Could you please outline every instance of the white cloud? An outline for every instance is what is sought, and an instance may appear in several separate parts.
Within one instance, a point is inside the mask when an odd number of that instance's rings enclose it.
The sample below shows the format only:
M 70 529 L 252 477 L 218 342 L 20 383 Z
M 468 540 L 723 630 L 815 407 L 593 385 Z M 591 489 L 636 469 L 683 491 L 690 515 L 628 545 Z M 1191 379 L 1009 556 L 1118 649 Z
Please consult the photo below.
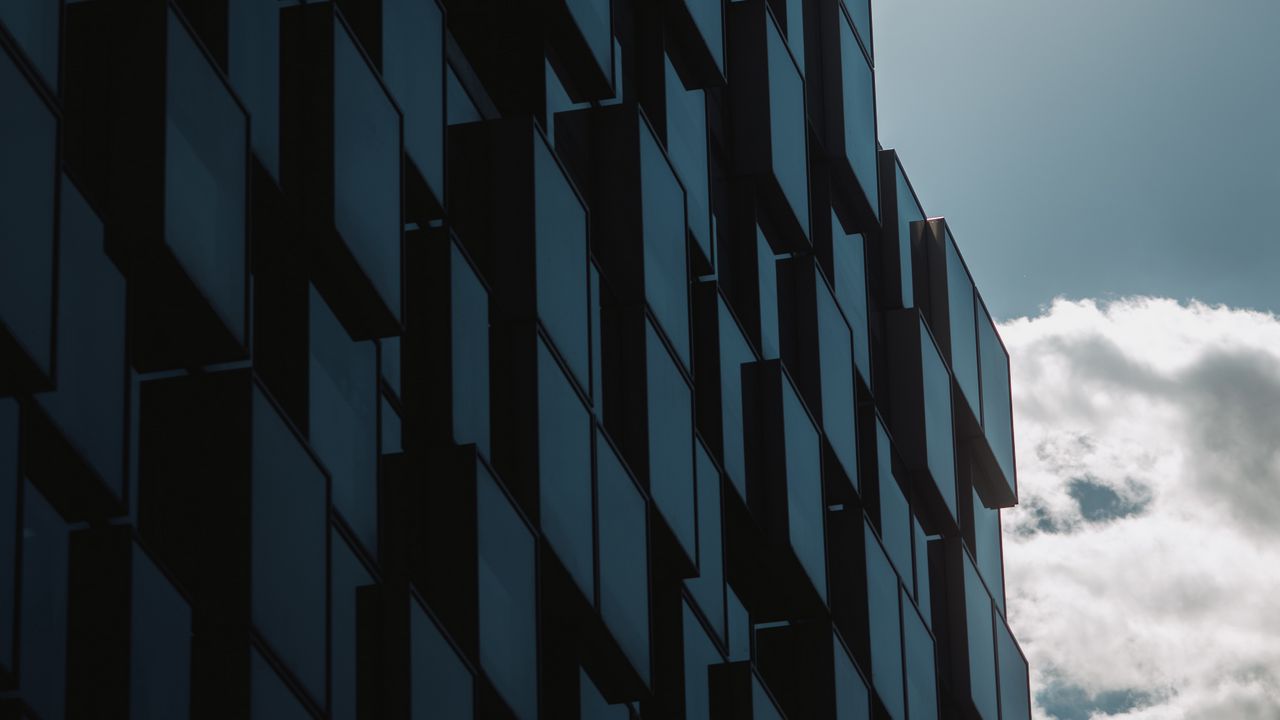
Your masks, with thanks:
M 1132 298 L 1105 303 L 1057 300 L 1043 315 L 1004 323 L 1000 332 L 1011 354 L 1021 505 L 1004 513 L 1009 620 L 1031 662 L 1037 718 L 1143 720 L 1280 718 L 1280 319 L 1269 314 L 1160 299 Z

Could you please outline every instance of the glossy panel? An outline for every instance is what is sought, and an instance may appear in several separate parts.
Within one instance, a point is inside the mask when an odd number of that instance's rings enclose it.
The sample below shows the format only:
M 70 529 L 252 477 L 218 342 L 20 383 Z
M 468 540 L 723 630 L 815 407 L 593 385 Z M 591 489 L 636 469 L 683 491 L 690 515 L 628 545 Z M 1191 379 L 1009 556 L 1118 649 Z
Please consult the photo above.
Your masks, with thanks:
M 55 198 L 58 183 L 56 154 L 58 130 L 56 119 L 4 51 L 0 48 L 0 97 L 5 97 L 4 110 L 0 114 L 0 195 L 0 238 L 13 239 L 0 244 L 0 326 L 5 326 L 40 369 L 47 374 L 52 371 L 51 349 L 53 313 Z
M 684 701 L 687 720 L 709 720 L 711 703 L 708 666 L 724 662 L 713 642 L 697 619 L 692 609 L 686 604 L 682 603 L 683 615 L 682 615 L 684 646 L 684 682 L 685 688 Z
M 689 557 L 697 557 L 694 474 L 692 397 L 690 389 L 679 372 L 674 360 L 660 341 L 652 326 L 646 323 L 646 349 L 648 385 L 649 489 L 656 507 L 673 531 Z
M 165 242 L 190 278 L 236 340 L 243 343 L 245 336 L 246 231 L 247 133 L 246 116 L 220 78 L 218 72 L 172 10 L 168 16 L 168 65 L 166 75 L 165 198 L 164 224 Z
M 904 590 L 902 599 L 903 617 L 903 644 L 905 656 L 907 701 L 910 720 L 937 720 L 938 714 L 935 650 L 934 641 L 921 617 L 911 604 L 910 597 Z
M 802 75 L 806 72 L 805 67 L 804 24 L 803 0 L 786 0 L 786 41 L 793 57 Z
M 434 0 L 383 0 L 382 55 L 382 75 L 404 116 L 404 150 L 423 176 L 437 200 L 443 203 L 444 181 L 444 54 L 443 13 Z
M 30 482 L 26 481 L 23 489 L 22 568 L 19 635 L 20 641 L 20 692 L 30 707 L 42 717 L 59 718 L 63 716 L 66 667 L 68 589 L 68 526 L 44 497 Z
M 630 715 L 625 705 L 609 705 L 598 689 L 584 670 L 579 668 L 579 686 L 580 720 L 629 720 Z
M 822 404 L 822 421 L 824 432 L 847 476 L 857 485 L 858 466 L 856 440 L 853 341 L 849 328 L 830 291 L 815 267 L 813 271 L 815 276 Z
M 603 435 L 597 433 L 600 569 L 600 611 L 610 631 L 643 679 L 648 681 L 650 665 L 649 636 L 649 593 L 646 503 L 644 497 Z
M 835 720 L 870 720 L 870 693 L 863 678 L 858 672 L 854 663 L 839 640 L 833 635 L 834 674 L 836 707 Z
M 130 720 L 169 720 L 187 716 L 191 710 L 190 683 L 192 640 L 192 612 L 185 599 L 144 553 L 134 544 L 132 567 L 132 602 L 130 672 Z
M 729 635 L 728 660 L 731 662 L 750 659 L 751 655 L 752 628 L 749 614 L 733 587 L 726 585 L 726 600 Z
M 896 169 L 897 234 L 902 307 L 913 307 L 915 303 L 914 295 L 911 242 L 911 224 L 926 219 L 899 164 Z
M 684 194 L 674 173 L 657 142 L 645 126 L 641 127 L 639 143 L 643 226 L 645 298 L 684 366 L 689 367 L 688 271 L 687 264 Z
M 745 455 L 742 375 L 741 366 L 756 359 L 746 338 L 722 298 L 718 296 L 717 301 L 721 394 L 720 399 L 723 439 L 722 461 L 729 479 L 741 498 L 746 499 L 746 460 Z
M 251 515 L 251 544 L 252 620 L 255 627 L 302 682 L 313 698 L 325 698 L 325 659 L 327 532 L 326 478 L 260 390 L 253 389 L 253 433 Z
M 251 141 L 253 152 L 271 175 L 279 180 L 280 86 L 280 7 L 278 3 L 259 0 L 229 0 L 227 5 L 228 21 L 228 77 L 238 96 L 245 105 L 251 116 Z
M 864 195 L 879 218 L 879 184 L 877 154 L 877 135 L 873 71 L 855 38 L 853 28 L 841 17 L 839 23 L 845 154 Z M 853 6 L 868 0 L 850 0 Z
M 892 470 L 891 451 L 889 436 L 881 423 L 877 422 L 876 426 L 880 530 L 886 552 L 903 580 L 908 585 L 912 584 L 913 563 L 912 556 L 911 514 L 907 499 Z
M 951 367 L 957 384 L 976 416 L 980 411 L 978 352 L 974 307 L 974 288 L 948 230 L 945 239 Z
M 338 532 L 331 531 L 332 565 L 330 583 L 331 600 L 329 626 L 331 644 L 330 667 L 330 713 L 333 720 L 354 720 L 358 717 L 357 692 L 358 685 L 359 643 L 358 633 L 359 623 L 357 596 L 360 588 L 372 585 L 373 580 L 352 549 Z
M 951 406 L 951 382 L 947 368 L 923 323 L 920 324 L 927 463 L 930 473 L 952 516 L 956 517 L 956 491 L 954 443 Z
M 975 544 L 973 550 L 979 572 L 990 589 L 994 602 L 1003 612 L 1004 606 L 1004 578 L 1002 556 L 1000 510 L 984 507 L 977 491 L 972 491 Z
M 591 51 L 593 57 L 606 77 L 611 76 L 612 60 L 611 0 L 566 0 L 566 4 L 573 19 Z
M 533 137 L 535 178 L 535 207 L 537 311 L 553 342 L 567 362 L 581 385 L 586 386 L 589 379 L 588 319 L 588 303 L 587 217 L 584 209 L 546 144 L 535 132 Z
M 721 482 L 718 470 L 701 442 L 696 442 L 696 464 L 698 535 L 698 577 L 684 581 L 686 586 L 715 633 L 722 639 L 726 637 L 724 560 L 721 512 Z
M 778 321 L 777 269 L 774 254 L 762 231 L 757 227 L 757 238 L 756 242 L 757 254 L 761 346 L 762 360 L 776 359 L 779 354 Z
M 773 172 L 792 211 L 806 236 L 809 232 L 808 199 L 809 194 L 806 147 L 806 126 L 803 83 L 800 71 L 792 60 L 785 43 L 775 24 L 771 21 L 766 23 L 768 66 L 770 136 Z
M 535 565 L 534 538 L 492 476 L 478 466 L 477 473 L 477 507 L 479 651 L 481 665 L 502 697 L 521 720 L 532 720 L 537 717 L 538 692 Z
M 1028 680 L 1028 667 L 1004 621 L 997 620 L 995 624 L 999 656 L 1000 692 L 1002 720 L 1030 720 L 1031 714 Z
M 916 601 L 926 625 L 932 625 L 932 607 L 931 586 L 929 574 L 928 537 L 920 524 L 913 517 L 912 522 L 912 528 L 914 536 L 915 575 L 916 589 Z
M 825 506 L 823 498 L 819 436 L 798 396 L 788 382 L 783 382 L 783 408 L 785 431 L 787 506 L 790 543 L 818 593 L 825 602 L 827 594 L 825 534 L 824 528 Z
M 473 709 L 473 678 L 459 656 L 418 602 L 410 600 L 410 720 L 470 720 Z
M 0 630 L 0 668 L 13 669 L 15 665 L 15 640 L 13 630 L 17 604 L 18 540 L 21 524 L 21 507 L 18 502 L 19 478 L 18 454 L 19 450 L 19 407 L 15 398 L 0 398 Z
M 61 3 L 48 0 L 7 0 L 0 4 L 0 22 L 12 36 L 51 89 L 57 90 L 59 71 L 59 39 L 60 33 L 59 18 Z
M 700 34 L 715 60 L 717 67 L 724 69 L 724 37 L 723 4 L 722 0 L 682 0 L 689 11 Z
M 490 385 L 489 300 L 487 292 L 474 271 L 456 246 L 451 244 L 450 252 L 451 272 L 451 342 L 450 346 L 454 396 L 452 400 L 454 442 L 460 444 L 474 443 L 486 458 L 490 457 Z
M 871 367 L 868 310 L 867 301 L 867 278 L 863 235 L 858 234 L 846 235 L 833 211 L 832 218 L 832 251 L 835 268 L 834 287 L 836 298 L 852 328 L 855 364 L 866 385 L 870 386 Z
M 842 0 L 852 19 L 858 35 L 862 40 L 870 56 L 873 46 L 871 24 L 871 0 Z
M 871 677 L 874 688 L 894 720 L 905 720 L 904 687 L 899 612 L 899 586 L 891 564 L 868 525 L 865 535 L 868 603 L 871 656 Z
M 447 125 L 453 125 L 479 121 L 483 119 L 479 111 L 462 85 L 452 67 L 448 67 L 446 73 L 446 91 Z
M 1002 471 L 1010 485 L 1016 491 L 1008 357 L 1004 350 L 992 320 L 980 303 L 978 309 L 978 322 L 982 383 L 982 400 L 984 431 Z
M 710 204 L 709 197 L 709 169 L 707 143 L 707 119 L 704 92 L 700 89 L 686 90 L 670 61 L 666 58 L 665 65 L 666 72 L 667 144 L 670 158 L 680 177 L 686 194 L 686 221 L 698 244 L 704 257 L 713 259 Z
M 250 671 L 251 678 L 250 693 L 250 713 L 252 720 L 311 720 L 311 716 L 255 647 L 251 650 Z
M 782 714 L 769 695 L 759 677 L 752 673 L 752 720 L 782 720 Z
M 351 38 L 340 23 L 335 23 L 333 32 L 334 114 L 333 120 L 334 196 L 334 223 L 360 269 L 371 281 L 383 303 L 399 318 L 401 304 L 401 117 Z
M 972 562 L 964 555 L 964 596 L 968 649 L 970 684 L 969 692 L 975 706 L 983 720 L 998 720 L 996 678 L 996 660 L 994 646 L 992 602 Z
M 539 338 L 537 357 L 538 383 L 538 469 L 541 528 L 556 555 L 566 567 L 586 598 L 594 596 L 594 566 L 591 457 L 591 421 L 587 410 L 545 345 Z

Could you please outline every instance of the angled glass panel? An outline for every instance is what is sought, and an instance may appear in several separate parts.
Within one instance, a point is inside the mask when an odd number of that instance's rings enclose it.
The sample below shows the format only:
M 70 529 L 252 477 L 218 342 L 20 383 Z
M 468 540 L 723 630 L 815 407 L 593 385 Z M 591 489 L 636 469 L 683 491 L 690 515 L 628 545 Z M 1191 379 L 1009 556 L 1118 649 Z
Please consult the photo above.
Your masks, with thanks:
M 889 437 L 882 424 L 877 420 L 876 426 L 880 530 L 885 549 L 899 575 L 909 587 L 913 581 L 911 514 L 907 499 L 892 470 L 891 450 Z
M 163 720 L 188 716 L 191 710 L 190 687 L 192 640 L 192 614 L 188 603 L 144 552 L 133 544 L 132 579 L 132 602 L 130 668 L 129 677 L 130 691 L 129 700 L 131 720 Z
M 752 673 L 752 720 L 782 720 L 782 714 L 758 676 Z
M 252 648 L 250 664 L 250 713 L 252 720 L 312 720 L 312 716 L 256 648 Z
M 461 83 L 451 65 L 446 71 L 446 93 L 447 125 L 454 125 L 481 121 L 483 118 L 475 104 Z
M 711 720 L 711 696 L 709 684 L 709 666 L 724 662 L 713 642 L 687 603 L 682 603 L 683 642 L 684 654 L 685 711 L 687 720 Z
M 786 40 L 792 55 L 802 75 L 806 72 L 805 65 L 804 24 L 803 0 L 786 0 Z
M 541 526 L 543 533 L 557 556 L 565 566 L 586 598 L 594 596 L 594 554 L 592 521 L 591 424 L 588 412 L 550 352 L 539 338 L 537 355 L 538 389 L 538 469 Z
M 261 391 L 253 388 L 252 490 L 251 495 L 251 614 L 253 623 L 278 656 L 289 666 L 313 698 L 325 698 L 326 550 L 328 529 L 325 476 Z
M 589 380 L 587 218 L 585 210 L 545 142 L 534 131 L 535 207 L 537 311 L 553 342 L 581 385 L 586 387 Z
M 689 367 L 688 277 L 686 243 L 684 192 L 656 140 L 642 122 L 640 137 L 641 200 L 643 216 L 644 266 L 645 295 L 649 305 L 684 366 Z
M 732 662 L 750 659 L 751 653 L 752 628 L 749 614 L 739 597 L 730 585 L 726 585 L 726 599 L 729 633 L 728 661 Z
M 874 687 L 893 720 L 905 720 L 904 691 L 899 605 L 899 585 L 891 563 L 868 525 L 865 531 L 869 629 L 871 652 L 871 679 Z
M 877 134 L 873 71 L 854 36 L 854 30 L 843 15 L 839 18 L 840 48 L 845 154 L 863 193 L 879 218 L 879 184 L 877 154 Z M 850 0 L 850 5 L 866 4 L 868 0 Z
M 868 57 L 872 55 L 871 12 L 871 0 L 842 0 L 852 19 L 857 32 L 867 50 Z
M 520 720 L 532 720 L 537 717 L 538 683 L 535 548 L 533 536 L 495 480 L 482 466 L 477 468 L 477 508 L 479 649 L 480 663 L 498 692 Z
M 957 383 L 976 416 L 980 410 L 978 351 L 974 307 L 974 287 L 948 229 L 944 237 L 946 260 L 951 367 Z
M 119 498 L 124 495 L 125 379 L 127 373 L 125 347 L 125 279 L 104 252 L 104 225 L 71 182 L 64 180 L 62 187 L 60 238 L 59 320 L 57 332 L 59 345 L 57 391 L 35 395 L 37 401 L 77 452 Z
M 651 325 L 646 321 L 646 349 L 648 388 L 649 490 L 656 507 L 676 535 L 682 547 L 690 558 L 697 558 L 694 471 L 692 395 L 689 387 Z
M 316 289 L 310 288 L 309 429 L 310 443 L 332 478 L 333 504 L 356 532 L 362 544 L 373 553 L 377 552 L 377 388 L 378 375 L 376 349 L 372 341 L 354 342 Z
M 833 633 L 834 674 L 836 705 L 836 720 L 870 720 L 870 693 L 864 680 L 857 670 L 855 664 L 842 644 Z
M 996 661 L 994 644 L 992 603 L 976 569 L 967 556 L 962 554 L 963 559 L 965 612 L 967 633 L 970 685 L 969 692 L 975 707 L 983 720 L 998 720 L 996 673 Z
M 401 116 L 342 23 L 335 23 L 333 57 L 334 223 L 360 270 L 369 278 L 382 302 L 399 319 L 401 304 Z
M 912 525 L 915 542 L 914 548 L 915 560 L 916 600 L 924 621 L 928 625 L 932 626 L 931 587 L 929 574 L 928 537 L 922 527 L 913 516 Z
M 776 260 L 772 250 L 761 229 L 757 226 L 757 238 L 758 294 L 759 302 L 761 346 L 762 359 L 768 360 L 779 358 L 777 273 Z
M 785 432 L 787 503 L 790 543 L 815 588 L 825 602 L 827 595 L 825 532 L 824 528 L 825 506 L 823 498 L 821 472 L 821 453 L 818 433 L 794 389 L 784 380 L 782 391 Z
M 897 232 L 901 295 L 901 307 L 914 307 L 914 295 L 911 241 L 911 223 L 924 221 L 924 214 L 914 195 L 912 189 L 900 164 L 896 168 L 896 178 Z
M 603 696 L 584 670 L 579 667 L 579 686 L 580 720 L 629 720 L 630 714 L 625 705 L 610 705 Z
M 603 435 L 597 432 L 600 569 L 600 612 L 607 626 L 640 676 L 647 682 L 650 670 L 649 619 L 648 545 L 645 498 Z
M 46 375 L 52 371 L 52 360 L 55 200 L 59 180 L 57 170 L 57 120 L 5 51 L 0 47 L 0 97 L 4 98 L 4 109 L 0 114 L 0 198 L 0 254 L 0 328 L 6 328 L 27 354 Z M 53 6 L 56 24 L 56 4 L 44 2 L 44 6 Z M 40 3 L 25 2 L 33 9 Z
M 490 457 L 490 401 L 489 300 L 487 292 L 480 280 L 457 246 L 451 243 L 450 250 L 451 273 L 451 339 L 450 346 L 454 396 L 452 400 L 454 441 L 459 444 L 475 443 L 484 457 Z
M 418 602 L 410 600 L 410 720 L 434 720 L 438 718 L 471 718 L 473 714 L 473 678 L 459 656 Z
M 359 625 L 358 594 L 361 588 L 373 585 L 373 579 L 344 538 L 336 530 L 331 532 L 332 563 L 329 630 L 331 642 L 330 691 L 330 714 L 335 719 L 355 720 L 358 716 L 358 702 L 359 644 L 358 631 Z
M 926 443 L 926 460 L 930 473 L 952 516 L 956 517 L 956 491 L 954 443 L 951 406 L 951 381 L 947 368 L 922 320 L 920 324 Z
M 849 327 L 826 283 L 822 281 L 819 271 L 814 267 L 817 307 L 818 337 L 822 402 L 822 423 L 827 438 L 846 474 L 856 487 L 858 472 L 855 417 L 856 403 L 854 385 L 853 341 Z
M 573 19 L 590 50 L 593 57 L 606 77 L 611 75 L 612 63 L 612 43 L 611 8 L 609 0 L 566 0 L 566 4 Z
M 444 53 L 443 14 L 435 0 L 384 0 L 382 36 L 382 76 L 404 115 L 404 142 L 405 152 L 423 176 L 437 200 L 443 203 L 445 122 L 444 111 Z
M 22 525 L 21 506 L 18 501 L 20 475 L 18 462 L 19 442 L 19 405 L 15 398 L 0 398 L 0 628 L 6 628 L 0 635 L 0 668 L 11 670 L 15 669 L 15 655 L 16 647 L 13 631 L 17 602 L 18 543 L 19 531 Z
M 687 223 L 705 258 L 713 259 L 710 203 L 709 198 L 709 171 L 705 98 L 703 89 L 687 90 L 668 58 L 664 55 L 666 72 L 667 144 L 670 158 L 682 180 L 686 195 L 686 213 Z
M 922 619 L 911 603 L 909 594 L 904 590 L 902 599 L 903 617 L 903 645 L 905 656 L 907 703 L 910 720 L 938 720 L 938 709 L 934 641 Z
M 1000 692 L 1002 720 L 1030 720 L 1031 714 L 1028 678 L 1028 666 L 1008 628 L 1002 620 L 995 623 L 999 656 Z
M 60 13 L 61 3 L 44 0 L 11 0 L 0 4 L 0 22 L 9 32 L 42 76 L 49 87 L 54 90 L 58 89 L 59 62 Z
M 720 376 L 721 388 L 720 401 L 723 443 L 722 461 L 731 483 L 742 499 L 746 499 L 746 484 L 742 374 L 742 365 L 756 360 L 747 339 L 726 305 L 722 297 L 717 296 Z
M 724 37 L 723 2 L 719 0 L 682 0 L 689 12 L 702 38 L 715 61 L 717 67 L 723 70 L 724 64 Z
M 220 75 L 172 10 L 168 14 L 166 90 L 165 181 L 164 231 L 167 246 L 228 330 L 243 344 L 245 336 L 247 161 L 248 128 L 245 113 L 221 79 Z
M 802 73 L 791 57 L 786 44 L 775 23 L 768 21 L 766 46 L 768 71 L 772 165 L 774 174 L 793 213 L 807 238 L 809 231 L 809 199 L 806 142 L 807 137 Z
M 698 440 L 696 447 L 697 514 L 698 518 L 698 577 L 684 581 L 703 615 L 708 619 L 714 633 L 722 639 L 726 637 L 725 615 L 723 536 L 722 536 L 720 478 L 718 470 L 702 443 Z
M 867 279 L 863 236 L 859 234 L 845 234 L 833 210 L 832 216 L 833 254 L 835 269 L 834 287 L 836 298 L 852 328 L 855 365 L 865 384 L 870 385 L 871 371 L 869 324 L 867 304 Z
M 599 270 L 593 262 L 590 266 L 589 279 L 592 350 L 592 404 L 597 417 L 604 417 L 602 331 L 601 324 L 602 302 Z
M 280 7 L 278 3 L 255 0 L 229 0 L 227 7 L 228 42 L 227 59 L 228 78 L 251 115 L 251 142 L 254 153 L 273 178 L 279 180 L 280 84 Z
M 26 480 L 23 493 L 22 564 L 20 623 L 20 677 L 19 692 L 38 717 L 63 718 L 65 697 L 68 593 L 68 530 L 65 522 L 33 484 Z
M 985 434 L 1009 485 L 1016 491 L 1008 357 L 1001 342 L 993 321 L 983 306 L 978 303 L 978 326 L 982 383 L 982 417 Z
M 973 550 L 979 572 L 990 589 L 994 601 L 1003 613 L 1004 607 L 1004 578 L 1002 556 L 1000 510 L 984 507 L 979 494 L 972 490 L 975 544 Z

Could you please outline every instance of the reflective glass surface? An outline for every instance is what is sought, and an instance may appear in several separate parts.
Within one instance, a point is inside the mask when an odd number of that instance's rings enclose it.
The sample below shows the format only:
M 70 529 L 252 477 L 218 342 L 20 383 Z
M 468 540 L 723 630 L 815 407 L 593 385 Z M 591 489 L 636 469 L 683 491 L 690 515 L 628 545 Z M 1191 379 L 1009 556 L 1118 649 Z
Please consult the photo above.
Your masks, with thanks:
M 479 647 L 480 663 L 500 695 L 521 720 L 537 718 L 538 683 L 537 655 L 535 551 L 534 538 L 492 476 L 477 466 L 477 508 Z
M 190 689 L 192 626 L 191 610 L 184 598 L 144 553 L 135 544 L 132 548 L 132 604 L 130 670 L 130 720 L 165 720 L 188 716 L 191 708 Z
M 836 720 L 870 720 L 870 694 L 865 682 L 841 642 L 833 635 L 834 674 L 836 705 Z
M 335 720 L 356 720 L 358 711 L 357 699 L 359 652 L 359 621 L 357 596 L 360 588 L 372 585 L 373 580 L 352 549 L 338 532 L 331 530 L 331 544 L 332 562 L 329 630 L 331 643 L 330 686 L 331 690 L 330 713 Z
M 964 597 L 968 647 L 970 683 L 970 695 L 983 720 L 998 720 L 996 689 L 996 660 L 994 647 L 992 602 L 972 562 L 964 555 Z
M 995 624 L 999 656 L 1000 692 L 1002 720 L 1031 720 L 1028 678 L 1028 667 L 1026 661 L 1022 656 L 1008 628 L 1003 621 L 998 620 Z
M 166 244 L 206 300 L 238 342 L 244 342 L 245 332 L 247 136 L 246 117 L 212 64 L 172 10 L 168 15 L 168 65 L 166 75 L 165 193 L 164 227 Z
M 640 133 L 640 163 L 643 224 L 645 295 L 650 307 L 675 349 L 683 365 L 689 367 L 688 279 L 686 241 L 684 195 L 672 168 L 665 158 L 657 141 L 642 122 Z
M 538 316 L 579 382 L 585 387 L 588 382 L 588 303 L 587 217 L 583 207 L 545 142 L 534 131 L 535 207 L 537 310 Z
M 462 85 L 452 67 L 448 67 L 446 73 L 446 91 L 447 121 L 449 125 L 477 122 L 483 119 L 479 111 Z
M 911 585 L 913 572 L 912 553 L 911 514 L 907 499 L 892 470 L 891 451 L 889 436 L 878 420 L 876 426 L 880 530 L 885 549 L 897 571 L 906 584 Z
M 685 708 L 687 720 L 710 720 L 711 699 L 708 666 L 724 662 L 713 642 L 704 629 L 687 603 L 682 603 L 683 615 Z
M 935 644 L 924 622 L 911 603 L 909 595 L 904 591 L 902 599 L 903 617 L 903 644 L 905 656 L 907 703 L 910 720 L 938 720 L 938 709 L 935 655 Z
M 726 584 L 726 600 L 729 634 L 728 661 L 748 660 L 751 655 L 751 643 L 752 629 L 748 612 L 735 591 L 730 586 Z
M 818 593 L 825 602 L 827 593 L 825 535 L 824 527 L 825 505 L 823 498 L 821 472 L 821 454 L 818 434 L 795 391 L 788 382 L 783 381 L 783 420 L 785 427 L 787 506 L 790 543 Z
M 1011 486 L 1015 484 L 1015 474 L 1008 357 L 1005 352 L 991 318 L 982 305 L 978 303 L 978 331 L 979 335 L 982 382 L 982 416 L 985 433 L 1002 471 Z
M 59 18 L 61 3 L 44 0 L 8 0 L 0 5 L 0 21 L 14 38 L 50 88 L 56 90 L 58 86 L 59 62 Z
M 256 648 L 251 650 L 250 671 L 250 711 L 252 720 L 313 720 L 310 715 Z
M 453 374 L 453 391 L 452 406 L 454 441 L 459 444 L 474 443 L 486 458 L 490 457 L 490 397 L 489 300 L 487 292 L 474 271 L 456 246 L 451 244 L 450 252 L 451 272 L 451 363 Z
M 868 525 L 865 534 L 868 604 L 871 656 L 871 674 L 872 684 L 894 720 L 905 720 L 901 638 L 899 630 L 899 586 L 891 564 Z
M 401 290 L 401 117 L 352 39 L 340 23 L 335 23 L 333 35 L 333 95 L 334 221 L 337 229 L 360 269 L 368 276 L 382 301 L 398 319 L 400 314 Z
M 856 442 L 853 343 L 849 328 L 831 293 L 816 267 L 814 267 L 817 306 L 818 340 L 820 359 L 820 376 L 822 399 L 822 423 L 827 438 L 844 470 L 845 475 L 857 485 L 857 451 Z
M 772 249 L 761 230 L 757 226 L 757 243 L 758 283 L 760 321 L 761 349 L 763 360 L 776 359 L 779 354 L 778 323 L 777 275 L 776 262 Z
M 746 495 L 746 465 L 744 439 L 743 395 L 741 365 L 754 361 L 755 357 L 745 336 L 722 298 L 717 296 L 721 398 L 721 407 L 723 442 L 722 460 L 727 474 L 733 486 L 745 501 Z
M 873 72 L 855 38 L 853 30 L 842 16 L 839 22 L 845 154 L 864 195 L 879 218 L 879 188 L 874 83 Z M 867 0 L 851 0 L 850 5 L 866 4 Z
M 854 25 L 858 35 L 862 40 L 870 56 L 872 48 L 871 19 L 871 0 L 842 0 L 853 20 Z
M 447 720 L 465 720 L 472 717 L 473 705 L 473 678 L 457 654 L 418 602 L 410 600 L 410 720 L 435 720 L 439 718 Z
M 914 307 L 914 295 L 911 244 L 911 224 L 925 220 L 922 210 L 917 202 L 910 186 L 900 165 L 896 169 L 896 186 L 898 251 L 901 289 L 901 307 Z
M 806 236 L 809 232 L 808 199 L 808 180 L 806 146 L 806 127 L 803 82 L 800 71 L 792 60 L 785 43 L 775 24 L 769 20 L 766 31 L 767 39 L 770 135 L 773 172 L 792 211 Z
M 722 639 L 726 637 L 725 614 L 723 540 L 722 536 L 720 482 L 719 473 L 706 449 L 699 440 L 696 444 L 696 468 L 698 535 L 698 577 L 684 582 L 715 633 Z
M 611 75 L 612 47 L 612 36 L 610 0 L 566 0 L 566 4 L 579 30 L 586 42 L 594 59 L 606 76 Z
M 404 149 L 438 200 L 443 202 L 444 182 L 444 52 L 443 15 L 435 0 L 383 0 L 382 55 L 382 75 L 404 116 Z
M 805 55 L 803 9 L 803 0 L 786 0 L 786 40 L 793 57 L 803 75 L 805 72 Z
M 974 288 L 948 230 L 945 239 L 951 366 L 956 382 L 976 416 L 980 409 L 978 351 L 974 310 Z
M 377 368 L 376 349 L 372 341 L 354 342 L 314 287 L 310 288 L 309 442 L 332 478 L 333 504 L 356 532 L 362 544 L 372 552 L 377 552 L 377 460 L 379 451 L 376 438 Z
M 915 542 L 914 548 L 915 560 L 916 600 L 924 621 L 928 625 L 932 626 L 932 606 L 931 587 L 929 574 L 928 537 L 919 523 L 913 517 L 912 526 Z
M 251 513 L 252 623 L 315 699 L 325 697 L 326 557 L 327 525 L 326 478 L 260 390 L 253 389 L 253 431 Z
M 592 518 L 591 423 L 589 414 L 546 346 L 539 338 L 537 357 L 538 383 L 538 470 L 541 526 L 544 535 L 585 596 L 590 599 L 594 593 L 594 556 Z
M 782 720 L 782 715 L 757 675 L 752 674 L 752 720 Z
M 14 398 L 0 398 L 0 628 L 12 628 L 15 617 L 18 563 L 17 558 L 21 508 L 18 502 L 19 476 L 18 454 L 19 450 L 19 405 Z M 0 634 L 0 668 L 13 669 L 15 646 L 13 633 L 7 630 Z
M 670 61 L 666 59 L 665 66 L 666 70 L 667 144 L 670 158 L 681 178 L 686 195 L 686 211 L 687 223 L 705 258 L 713 259 L 709 194 L 709 172 L 705 97 L 702 89 L 687 90 Z
M 973 549 L 979 572 L 989 587 L 996 605 L 1003 610 L 1004 604 L 1003 565 L 1002 560 L 1000 510 L 984 507 L 978 493 L 973 490 L 972 495 L 974 522 L 975 545 Z
M 26 480 L 23 492 L 21 607 L 19 612 L 20 666 L 20 693 L 39 717 L 58 718 L 63 717 L 67 634 L 68 584 L 68 526 L 33 484 Z
M 629 720 L 630 715 L 625 705 L 609 705 L 598 689 L 584 670 L 579 668 L 579 677 L 580 720 Z
M 278 3 L 259 0 L 229 0 L 227 6 L 228 20 L 228 77 L 237 94 L 251 115 L 251 142 L 254 154 L 273 177 L 279 180 L 279 103 L 280 7 Z
M 104 231 L 102 223 L 71 182 L 64 180 L 62 187 L 59 263 L 58 379 L 56 392 L 37 394 L 36 399 L 77 452 L 119 498 L 124 494 L 124 437 L 126 356 L 125 351 L 125 280 L 104 252 Z
M 692 395 L 674 360 L 660 341 L 652 326 L 646 322 L 646 349 L 648 385 L 649 489 L 656 507 L 673 531 L 689 557 L 697 557 L 694 473 Z
M 646 505 L 644 497 L 603 435 L 597 433 L 600 569 L 600 612 L 611 632 L 636 670 L 647 682 L 649 675 L 649 596 Z
M 32 360 L 46 373 L 52 371 L 51 342 L 52 338 L 55 198 L 58 183 L 56 154 L 58 127 L 55 117 L 15 66 L 7 53 L 0 49 L 0 97 L 5 97 L 4 110 L 0 114 L 0 194 L 0 238 L 13 239 L 0 244 L 0 324 L 7 328 Z
M 834 287 L 836 298 L 852 328 L 855 364 L 865 383 L 870 386 L 871 368 L 867 298 L 867 279 L 863 236 L 859 234 L 845 234 L 833 210 L 832 217 L 834 276 Z
M 955 464 L 951 403 L 951 381 L 946 366 L 922 321 L 920 325 L 927 463 L 930 473 L 952 516 L 956 516 L 956 497 Z
M 719 0 L 683 0 L 692 17 L 697 28 L 718 67 L 723 71 L 724 61 L 724 38 L 723 3 Z

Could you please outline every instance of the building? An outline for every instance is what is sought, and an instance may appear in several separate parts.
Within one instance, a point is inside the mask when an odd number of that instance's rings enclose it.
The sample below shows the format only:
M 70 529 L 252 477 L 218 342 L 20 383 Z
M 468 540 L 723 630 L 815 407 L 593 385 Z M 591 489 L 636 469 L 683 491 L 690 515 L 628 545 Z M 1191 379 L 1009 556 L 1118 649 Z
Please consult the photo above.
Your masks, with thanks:
M 927 219 L 896 154 L 877 145 L 869 0 L 343 0 L 338 3 L 255 0 L 6 0 L 0 7 L 0 716 L 31 718 L 847 718 L 1028 720 L 1027 664 L 1005 621 L 999 509 L 1017 501 L 1007 355 L 944 220 Z

